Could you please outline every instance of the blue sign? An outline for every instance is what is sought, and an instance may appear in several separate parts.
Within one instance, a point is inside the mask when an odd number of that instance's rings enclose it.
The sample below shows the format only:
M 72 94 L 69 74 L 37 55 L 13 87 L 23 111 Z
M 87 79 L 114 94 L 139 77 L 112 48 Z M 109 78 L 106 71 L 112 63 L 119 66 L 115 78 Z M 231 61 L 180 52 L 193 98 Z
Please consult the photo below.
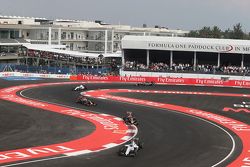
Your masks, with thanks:
M 18 77 L 13 76 L 9 77 L 3 77 L 4 80 L 13 81 L 26 81 L 39 80 L 43 80 L 41 78 L 31 77 Z

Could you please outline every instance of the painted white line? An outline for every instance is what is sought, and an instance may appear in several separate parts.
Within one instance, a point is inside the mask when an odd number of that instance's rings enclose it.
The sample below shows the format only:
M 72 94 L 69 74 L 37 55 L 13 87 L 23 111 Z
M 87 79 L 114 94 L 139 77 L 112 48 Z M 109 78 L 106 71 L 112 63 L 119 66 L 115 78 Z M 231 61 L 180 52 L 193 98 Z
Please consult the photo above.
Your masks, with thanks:
M 55 157 L 43 159 L 29 161 L 17 163 L 6 165 L 4 165 L 0 166 L 1 167 L 8 167 L 21 165 L 34 163 L 39 162 L 47 161 L 51 160 L 60 159 L 68 157 L 69 156 L 64 155 L 66 156 Z
M 104 99 L 104 100 L 108 98 L 100 97 L 96 97 L 99 99 Z
M 40 102 L 44 102 L 47 103 L 61 106 L 69 108 L 74 109 L 81 111 L 85 111 L 97 114 L 102 114 L 102 113 L 94 111 L 87 109 L 80 108 L 72 106 L 65 105 L 57 103 L 55 103 L 43 100 L 33 98 L 25 96 L 24 94 L 23 96 L 23 92 L 29 90 L 33 88 L 29 88 L 29 89 L 22 90 L 19 94 L 23 97 L 31 100 L 35 100 Z
M 117 118 L 113 118 L 118 121 L 123 121 L 123 119 L 118 117 L 115 117 Z
M 171 111 L 173 112 L 180 113 L 178 114 L 183 114 L 188 116 L 193 117 L 197 119 L 197 118 L 217 127 L 222 130 L 229 135 L 231 139 L 233 144 L 232 148 L 230 152 L 224 159 L 212 166 L 213 167 L 220 165 L 220 164 L 230 157 L 235 149 L 235 143 L 234 139 L 231 135 L 227 130 L 223 129 L 223 127 L 219 126 L 214 123 L 199 117 L 183 113 L 175 111 Z M 113 147 L 119 145 L 115 143 L 111 143 L 107 145 L 104 145 L 104 147 L 108 148 Z M 134 131 L 136 130 L 134 130 L 127 130 L 131 132 Z M 219 84 L 218 87 L 221 87 Z M 153 106 L 148 106 L 151 107 L 155 107 Z M 178 84 L 181 85 L 183 84 Z M 170 111 L 172 110 L 167 110 Z M 130 102 L 129 104 L 131 104 Z M 30 160 L 29 162 L 31 162 Z
M 41 102 L 45 102 L 51 104 L 60 105 L 58 106 L 63 106 L 74 109 L 87 111 L 98 114 L 102 114 L 107 116 L 111 116 L 112 115 L 104 114 L 102 113 L 89 110 L 65 105 L 51 102 L 37 99 L 28 97 L 24 95 L 23 96 L 23 92 L 34 88 L 28 88 L 28 89 L 21 90 L 19 94 L 23 97 L 32 100 L 36 100 Z M 71 156 L 65 155 L 61 156 L 49 158 L 45 158 L 36 160 L 27 161 L 18 163 L 15 163 L 7 165 L 0 166 L 1 167 L 8 167 L 20 165 L 25 164 L 29 164 L 39 162 L 47 161 L 57 159 L 66 158 Z M 97 152 L 102 151 L 108 149 L 113 145 L 113 147 L 116 146 L 121 145 L 127 142 L 128 141 L 125 141 L 118 144 L 114 143 L 111 143 L 112 145 L 109 144 L 108 147 L 94 151 L 91 152 Z M 133 126 L 134 130 L 133 131 L 133 136 L 131 136 L 131 138 L 135 137 L 137 135 L 138 131 L 137 127 L 135 126 Z M 85 149 L 86 153 L 84 154 L 87 154 L 87 152 Z
M 52 160 L 66 158 L 71 156 L 65 155 L 63 156 L 50 158 L 46 158 L 42 159 L 29 161 L 18 163 L 11 164 L 7 165 L 0 166 L 1 167 L 7 167 L 16 166 L 24 164 L 29 164 L 39 162 L 47 161 Z M 97 152 L 105 150 L 111 148 L 110 145 L 109 146 L 99 150 L 93 151 L 91 152 Z M 127 142 L 128 141 L 124 141 L 124 142 L 118 144 L 114 143 L 113 142 L 113 146 L 116 146 L 121 145 Z M 138 131 L 137 127 L 133 127 L 137 130 L 134 130 L 137 132 L 132 136 L 131 137 L 131 138 L 135 137 L 137 135 Z
M 90 150 L 83 150 L 81 151 L 74 152 L 66 153 L 63 155 L 72 156 L 76 156 L 89 153 L 94 152 Z
M 130 130 L 125 131 L 128 133 L 136 133 L 136 130 L 128 129 Z
M 126 140 L 126 141 L 131 139 L 133 137 L 129 136 L 124 136 L 124 137 L 120 139 L 122 140 Z
M 235 141 L 233 137 L 227 130 L 220 126 L 212 122 L 205 120 L 203 121 L 206 121 L 211 124 L 217 127 L 223 131 L 229 136 L 231 140 L 233 145 L 231 150 L 229 154 L 223 159 L 217 163 L 211 166 L 211 167 L 215 167 L 219 165 L 228 159 L 233 153 L 235 149 L 236 143 L 235 145 Z
M 111 143 L 109 144 L 104 145 L 102 146 L 106 148 L 110 148 L 120 145 L 115 143 Z
M 150 106 L 139 104 L 134 103 L 130 102 L 119 101 L 118 99 L 118 102 L 127 104 L 131 104 L 144 107 L 153 108 L 157 108 L 168 111 L 173 112 L 184 115 L 199 119 L 208 123 L 209 123 L 214 126 L 220 129 L 226 133 L 230 138 L 232 142 L 232 148 L 228 155 L 220 161 L 214 165 L 210 167 L 215 167 L 219 165 L 228 159 L 233 153 L 235 149 L 235 141 L 232 135 L 225 129 L 222 128 L 224 127 L 221 127 L 214 123 L 197 116 L 192 115 L 184 113 L 181 112 L 168 109 L 160 108 L 161 107 Z M 134 131 L 136 131 L 135 133 L 138 133 L 137 130 L 128 130 L 127 129 L 127 133 L 134 133 Z M 112 102 L 112 99 L 108 99 L 106 100 L 111 100 Z M 136 136 L 135 134 L 134 136 Z
M 108 114 L 102 114 L 104 113 L 98 115 L 105 116 L 112 116 Z

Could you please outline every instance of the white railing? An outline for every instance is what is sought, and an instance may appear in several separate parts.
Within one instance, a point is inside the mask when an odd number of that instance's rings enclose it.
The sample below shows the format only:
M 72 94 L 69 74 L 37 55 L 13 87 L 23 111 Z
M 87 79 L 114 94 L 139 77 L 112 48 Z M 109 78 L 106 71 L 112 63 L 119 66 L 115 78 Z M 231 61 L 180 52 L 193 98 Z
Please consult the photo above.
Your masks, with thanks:
M 122 71 L 121 69 L 120 74 L 122 76 L 141 76 L 146 77 L 144 76 L 153 77 L 166 77 L 183 78 L 201 78 L 214 79 L 218 79 L 227 78 L 233 80 L 250 80 L 250 76 L 244 76 L 228 75 L 224 75 L 206 74 L 188 73 L 173 73 L 155 72 L 150 72 L 132 71 Z
M 0 77 L 29 77 L 44 78 L 49 78 L 64 79 L 69 79 L 70 77 L 70 75 L 62 74 L 45 74 L 33 73 L 29 73 L 13 72 L 0 72 Z

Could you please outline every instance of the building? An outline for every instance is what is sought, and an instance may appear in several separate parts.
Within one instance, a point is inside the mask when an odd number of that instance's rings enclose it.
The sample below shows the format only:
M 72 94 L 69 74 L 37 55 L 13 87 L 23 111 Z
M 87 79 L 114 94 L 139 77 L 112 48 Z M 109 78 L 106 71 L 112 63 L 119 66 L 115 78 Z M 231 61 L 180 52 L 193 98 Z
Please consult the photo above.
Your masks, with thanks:
M 188 31 L 176 30 L 170 30 L 162 27 L 148 28 L 144 25 L 142 28 L 127 26 L 129 25 L 113 25 L 105 24 L 100 21 L 92 21 L 70 20 L 61 19 L 51 20 L 44 18 L 23 17 L 17 16 L 0 16 L 0 63 L 16 64 L 24 67 L 16 70 L 27 71 L 29 67 L 36 69 L 46 67 L 46 72 L 50 68 L 57 68 L 80 69 L 77 71 L 84 71 L 90 67 L 93 69 L 99 69 L 103 67 L 110 67 L 117 71 L 117 66 L 121 65 L 121 40 L 125 35 L 152 36 L 183 36 Z
M 144 25 L 145 26 L 141 28 L 128 26 L 129 25 L 112 25 L 104 24 L 100 21 L 90 22 L 92 21 L 69 20 L 58 19 L 54 20 L 49 20 L 45 18 L 39 18 L 12 16 L 0 16 L 0 39 L 13 39 L 22 38 L 28 41 L 32 44 L 40 44 L 65 45 L 67 50 L 86 52 L 97 53 L 113 53 L 121 50 L 121 40 L 125 35 L 154 36 L 183 36 L 189 31 L 175 30 L 170 30 L 166 28 L 162 27 L 156 26 L 156 28 L 148 28 Z
M 215 73 L 220 72 L 230 74 L 240 74 L 244 75 L 249 74 L 250 66 L 250 40 L 215 39 L 209 38 L 198 38 L 176 37 L 168 37 L 146 36 L 139 37 L 137 36 L 125 36 L 122 40 L 122 63 L 124 66 L 124 71 L 144 71 L 167 72 L 193 72 Z

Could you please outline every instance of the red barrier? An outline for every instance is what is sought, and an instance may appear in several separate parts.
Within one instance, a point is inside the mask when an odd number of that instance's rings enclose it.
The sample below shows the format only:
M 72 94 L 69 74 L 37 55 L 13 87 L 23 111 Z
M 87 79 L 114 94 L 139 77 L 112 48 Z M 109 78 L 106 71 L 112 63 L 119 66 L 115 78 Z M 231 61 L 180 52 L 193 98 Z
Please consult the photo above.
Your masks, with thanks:
M 228 80 L 226 81 L 218 79 L 209 79 L 189 78 L 180 78 L 160 77 L 146 77 L 126 76 L 99 76 L 83 75 L 79 75 L 76 77 L 70 77 L 73 79 L 85 81 L 100 81 L 119 82 L 153 82 L 162 84 L 181 85 L 187 85 L 206 86 L 219 86 L 224 87 L 222 86 L 231 87 L 235 87 L 250 88 L 250 81 L 242 80 Z
M 77 76 L 70 76 L 70 80 L 77 80 Z

